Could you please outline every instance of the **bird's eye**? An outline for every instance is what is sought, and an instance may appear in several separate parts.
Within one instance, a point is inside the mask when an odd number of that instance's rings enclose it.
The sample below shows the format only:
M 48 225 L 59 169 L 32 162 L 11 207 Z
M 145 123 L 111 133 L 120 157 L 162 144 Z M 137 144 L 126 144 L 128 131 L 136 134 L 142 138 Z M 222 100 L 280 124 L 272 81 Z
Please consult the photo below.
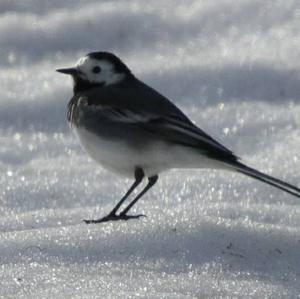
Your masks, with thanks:
M 93 72 L 94 73 L 100 73 L 101 69 L 99 66 L 95 66 L 95 68 L 94 66 L 92 70 Z

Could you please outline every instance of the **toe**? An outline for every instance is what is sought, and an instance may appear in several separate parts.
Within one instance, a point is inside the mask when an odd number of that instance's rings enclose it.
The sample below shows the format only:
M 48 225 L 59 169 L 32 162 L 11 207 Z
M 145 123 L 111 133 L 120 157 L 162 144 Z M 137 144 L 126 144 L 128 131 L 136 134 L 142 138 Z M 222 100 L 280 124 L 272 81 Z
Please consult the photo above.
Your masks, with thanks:
M 132 219 L 137 219 L 141 217 L 145 217 L 147 216 L 142 214 L 136 215 L 129 215 L 120 213 L 119 215 L 111 214 L 108 215 L 102 218 L 93 220 L 82 220 L 87 224 L 93 224 L 106 222 L 111 221 L 115 221 L 122 220 L 126 221 Z

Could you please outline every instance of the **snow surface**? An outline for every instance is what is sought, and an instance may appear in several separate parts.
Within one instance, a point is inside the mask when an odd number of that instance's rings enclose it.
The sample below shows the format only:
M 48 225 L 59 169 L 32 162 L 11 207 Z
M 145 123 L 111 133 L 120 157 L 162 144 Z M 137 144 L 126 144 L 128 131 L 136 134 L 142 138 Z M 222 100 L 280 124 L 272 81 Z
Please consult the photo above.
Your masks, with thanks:
M 300 2 L 296 0 L 240 0 L 182 1 L 176 0 L 142 1 L 2 0 L 0 4 L 0 77 L 1 81 L 0 98 L 0 195 L 0 298 L 300 298 L 300 208 L 298 199 L 273 188 L 240 175 L 218 171 L 174 170 L 161 176 L 159 183 L 136 206 L 135 212 L 148 214 L 146 219 L 86 226 L 81 219 L 104 216 L 132 183 L 104 170 L 87 157 L 66 123 L 66 106 L 71 94 L 71 81 L 55 72 L 56 68 L 71 66 L 83 54 L 96 50 L 109 50 L 120 56 L 138 77 L 170 98 L 203 129 L 237 153 L 248 164 L 299 186 L 300 71 Z

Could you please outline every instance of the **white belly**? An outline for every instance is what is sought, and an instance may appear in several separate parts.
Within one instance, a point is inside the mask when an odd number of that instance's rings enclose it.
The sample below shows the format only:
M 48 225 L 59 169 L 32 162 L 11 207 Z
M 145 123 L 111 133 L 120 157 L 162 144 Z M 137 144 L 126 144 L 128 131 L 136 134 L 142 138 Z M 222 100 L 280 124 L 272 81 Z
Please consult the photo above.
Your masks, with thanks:
M 84 148 L 92 158 L 105 168 L 112 171 L 128 177 L 134 177 L 136 167 L 141 167 L 144 171 L 146 176 L 152 176 L 166 169 L 166 163 L 157 156 L 154 162 L 153 158 L 148 156 L 153 156 L 150 149 L 138 151 L 137 148 L 130 147 L 124 142 L 118 142 L 111 140 L 103 139 L 96 135 L 82 128 L 76 128 L 76 132 Z M 151 159 L 152 163 L 149 163 Z
M 130 147 L 124 142 L 118 142 L 111 140 L 103 139 L 96 135 L 82 128 L 75 128 L 76 132 L 83 146 L 92 158 L 105 168 L 112 171 L 128 177 L 134 177 L 134 174 L 136 167 L 142 168 L 146 176 L 150 177 L 172 168 L 223 168 L 219 162 L 204 157 L 195 150 L 186 147 L 170 145 L 163 142 L 157 142 L 149 146 L 139 149 L 135 147 Z

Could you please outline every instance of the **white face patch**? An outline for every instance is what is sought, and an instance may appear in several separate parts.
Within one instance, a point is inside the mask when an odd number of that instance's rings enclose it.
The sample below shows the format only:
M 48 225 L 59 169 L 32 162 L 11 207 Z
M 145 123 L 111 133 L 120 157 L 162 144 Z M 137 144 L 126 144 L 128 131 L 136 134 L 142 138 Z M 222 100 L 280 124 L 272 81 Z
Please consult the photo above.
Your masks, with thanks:
M 110 85 L 118 83 L 125 78 L 125 74 L 117 73 L 114 69 L 113 64 L 106 60 L 100 60 L 94 59 L 86 56 L 79 59 L 76 66 L 79 71 L 80 71 L 80 75 L 83 79 L 92 83 L 101 83 L 105 85 Z

